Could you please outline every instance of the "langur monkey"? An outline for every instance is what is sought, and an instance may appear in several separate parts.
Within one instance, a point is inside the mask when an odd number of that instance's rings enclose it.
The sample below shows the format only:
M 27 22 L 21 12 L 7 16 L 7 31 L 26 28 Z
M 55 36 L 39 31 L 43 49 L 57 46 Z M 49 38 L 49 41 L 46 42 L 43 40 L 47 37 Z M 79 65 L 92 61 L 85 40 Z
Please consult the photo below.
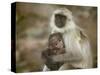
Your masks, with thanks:
M 63 66 L 62 64 L 61 66 L 58 70 L 76 69 L 80 69 L 91 68 L 93 67 L 92 59 L 92 55 L 90 46 L 89 41 L 86 34 L 85 34 L 81 28 L 76 25 L 73 19 L 72 12 L 65 8 L 61 8 L 55 11 L 54 12 L 51 18 L 50 24 L 51 30 L 51 34 L 60 32 L 63 36 L 63 38 L 65 45 L 65 53 L 63 54 L 55 55 L 51 56 L 52 63 L 53 62 L 64 62 Z M 45 64 L 43 70 L 44 71 L 48 71 L 49 69 Z

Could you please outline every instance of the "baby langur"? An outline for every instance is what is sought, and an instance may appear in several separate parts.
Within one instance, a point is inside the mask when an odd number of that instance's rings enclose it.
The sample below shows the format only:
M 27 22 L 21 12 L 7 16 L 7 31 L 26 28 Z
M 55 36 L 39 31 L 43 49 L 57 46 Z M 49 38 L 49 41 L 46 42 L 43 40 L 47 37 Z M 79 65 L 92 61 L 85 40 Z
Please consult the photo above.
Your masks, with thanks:
M 50 34 L 48 41 L 48 47 L 42 52 L 42 56 L 44 60 L 44 62 L 46 66 L 46 68 L 47 66 L 50 71 L 54 70 L 58 70 L 61 66 L 62 64 L 63 66 L 64 62 L 52 62 L 51 57 L 51 56 L 56 55 L 57 55 L 65 53 L 65 46 L 63 38 L 61 33 L 52 33 L 54 34 Z
M 82 69 L 87 68 L 91 68 L 93 67 L 92 64 L 93 66 L 92 61 L 92 56 L 90 46 L 88 39 L 86 35 L 81 28 L 78 27 L 75 23 L 73 19 L 72 12 L 65 8 L 60 8 L 62 9 L 59 9 L 55 11 L 54 12 L 51 18 L 50 24 L 51 28 L 51 34 L 58 33 L 58 32 L 62 34 L 63 36 L 63 38 L 65 46 L 65 52 L 63 54 L 53 55 L 52 55 L 50 59 L 51 59 L 52 62 L 64 62 L 59 69 L 60 70 L 74 69 L 78 69 L 78 68 Z M 43 71 L 45 71 L 49 70 L 47 66 L 45 65 L 43 69 Z

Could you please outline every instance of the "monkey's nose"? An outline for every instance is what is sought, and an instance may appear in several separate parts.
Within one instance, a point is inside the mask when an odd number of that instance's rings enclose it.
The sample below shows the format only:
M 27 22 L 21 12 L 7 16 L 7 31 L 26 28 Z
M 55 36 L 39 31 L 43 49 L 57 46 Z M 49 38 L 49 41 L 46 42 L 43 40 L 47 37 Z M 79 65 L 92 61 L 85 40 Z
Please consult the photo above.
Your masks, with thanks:
M 65 15 L 61 14 L 55 14 L 55 23 L 57 27 L 61 28 L 65 26 L 67 17 Z

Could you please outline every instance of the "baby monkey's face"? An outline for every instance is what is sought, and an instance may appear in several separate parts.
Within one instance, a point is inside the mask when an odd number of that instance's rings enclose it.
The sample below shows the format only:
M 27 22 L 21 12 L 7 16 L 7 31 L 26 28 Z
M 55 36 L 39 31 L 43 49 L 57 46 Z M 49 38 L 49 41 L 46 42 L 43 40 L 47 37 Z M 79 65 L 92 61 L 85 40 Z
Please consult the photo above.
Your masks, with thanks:
M 65 47 L 64 43 L 61 33 L 53 33 L 55 34 L 51 34 L 49 38 L 49 45 L 48 46 L 50 51 L 55 54 L 59 54 L 64 52 L 65 50 L 64 51 Z

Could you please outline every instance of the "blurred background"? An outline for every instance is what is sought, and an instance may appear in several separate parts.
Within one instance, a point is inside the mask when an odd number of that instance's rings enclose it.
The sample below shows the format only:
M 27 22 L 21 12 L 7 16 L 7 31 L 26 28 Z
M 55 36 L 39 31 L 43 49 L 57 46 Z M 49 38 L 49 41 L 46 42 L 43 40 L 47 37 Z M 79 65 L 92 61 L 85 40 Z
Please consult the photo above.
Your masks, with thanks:
M 88 35 L 92 49 L 93 56 L 93 60 L 94 66 L 92 67 L 96 68 L 97 66 L 97 9 L 96 7 L 80 6 L 62 5 L 47 4 L 33 3 L 23 3 L 17 2 L 16 5 L 16 72 L 31 72 L 42 71 L 43 63 L 43 59 L 41 57 L 41 52 L 46 49 L 48 40 L 48 37 L 50 33 L 50 29 L 49 24 L 50 18 L 54 10 L 61 8 L 64 8 L 62 7 L 69 9 L 73 14 L 75 23 L 81 27 L 82 28 L 83 28 L 87 35 Z

